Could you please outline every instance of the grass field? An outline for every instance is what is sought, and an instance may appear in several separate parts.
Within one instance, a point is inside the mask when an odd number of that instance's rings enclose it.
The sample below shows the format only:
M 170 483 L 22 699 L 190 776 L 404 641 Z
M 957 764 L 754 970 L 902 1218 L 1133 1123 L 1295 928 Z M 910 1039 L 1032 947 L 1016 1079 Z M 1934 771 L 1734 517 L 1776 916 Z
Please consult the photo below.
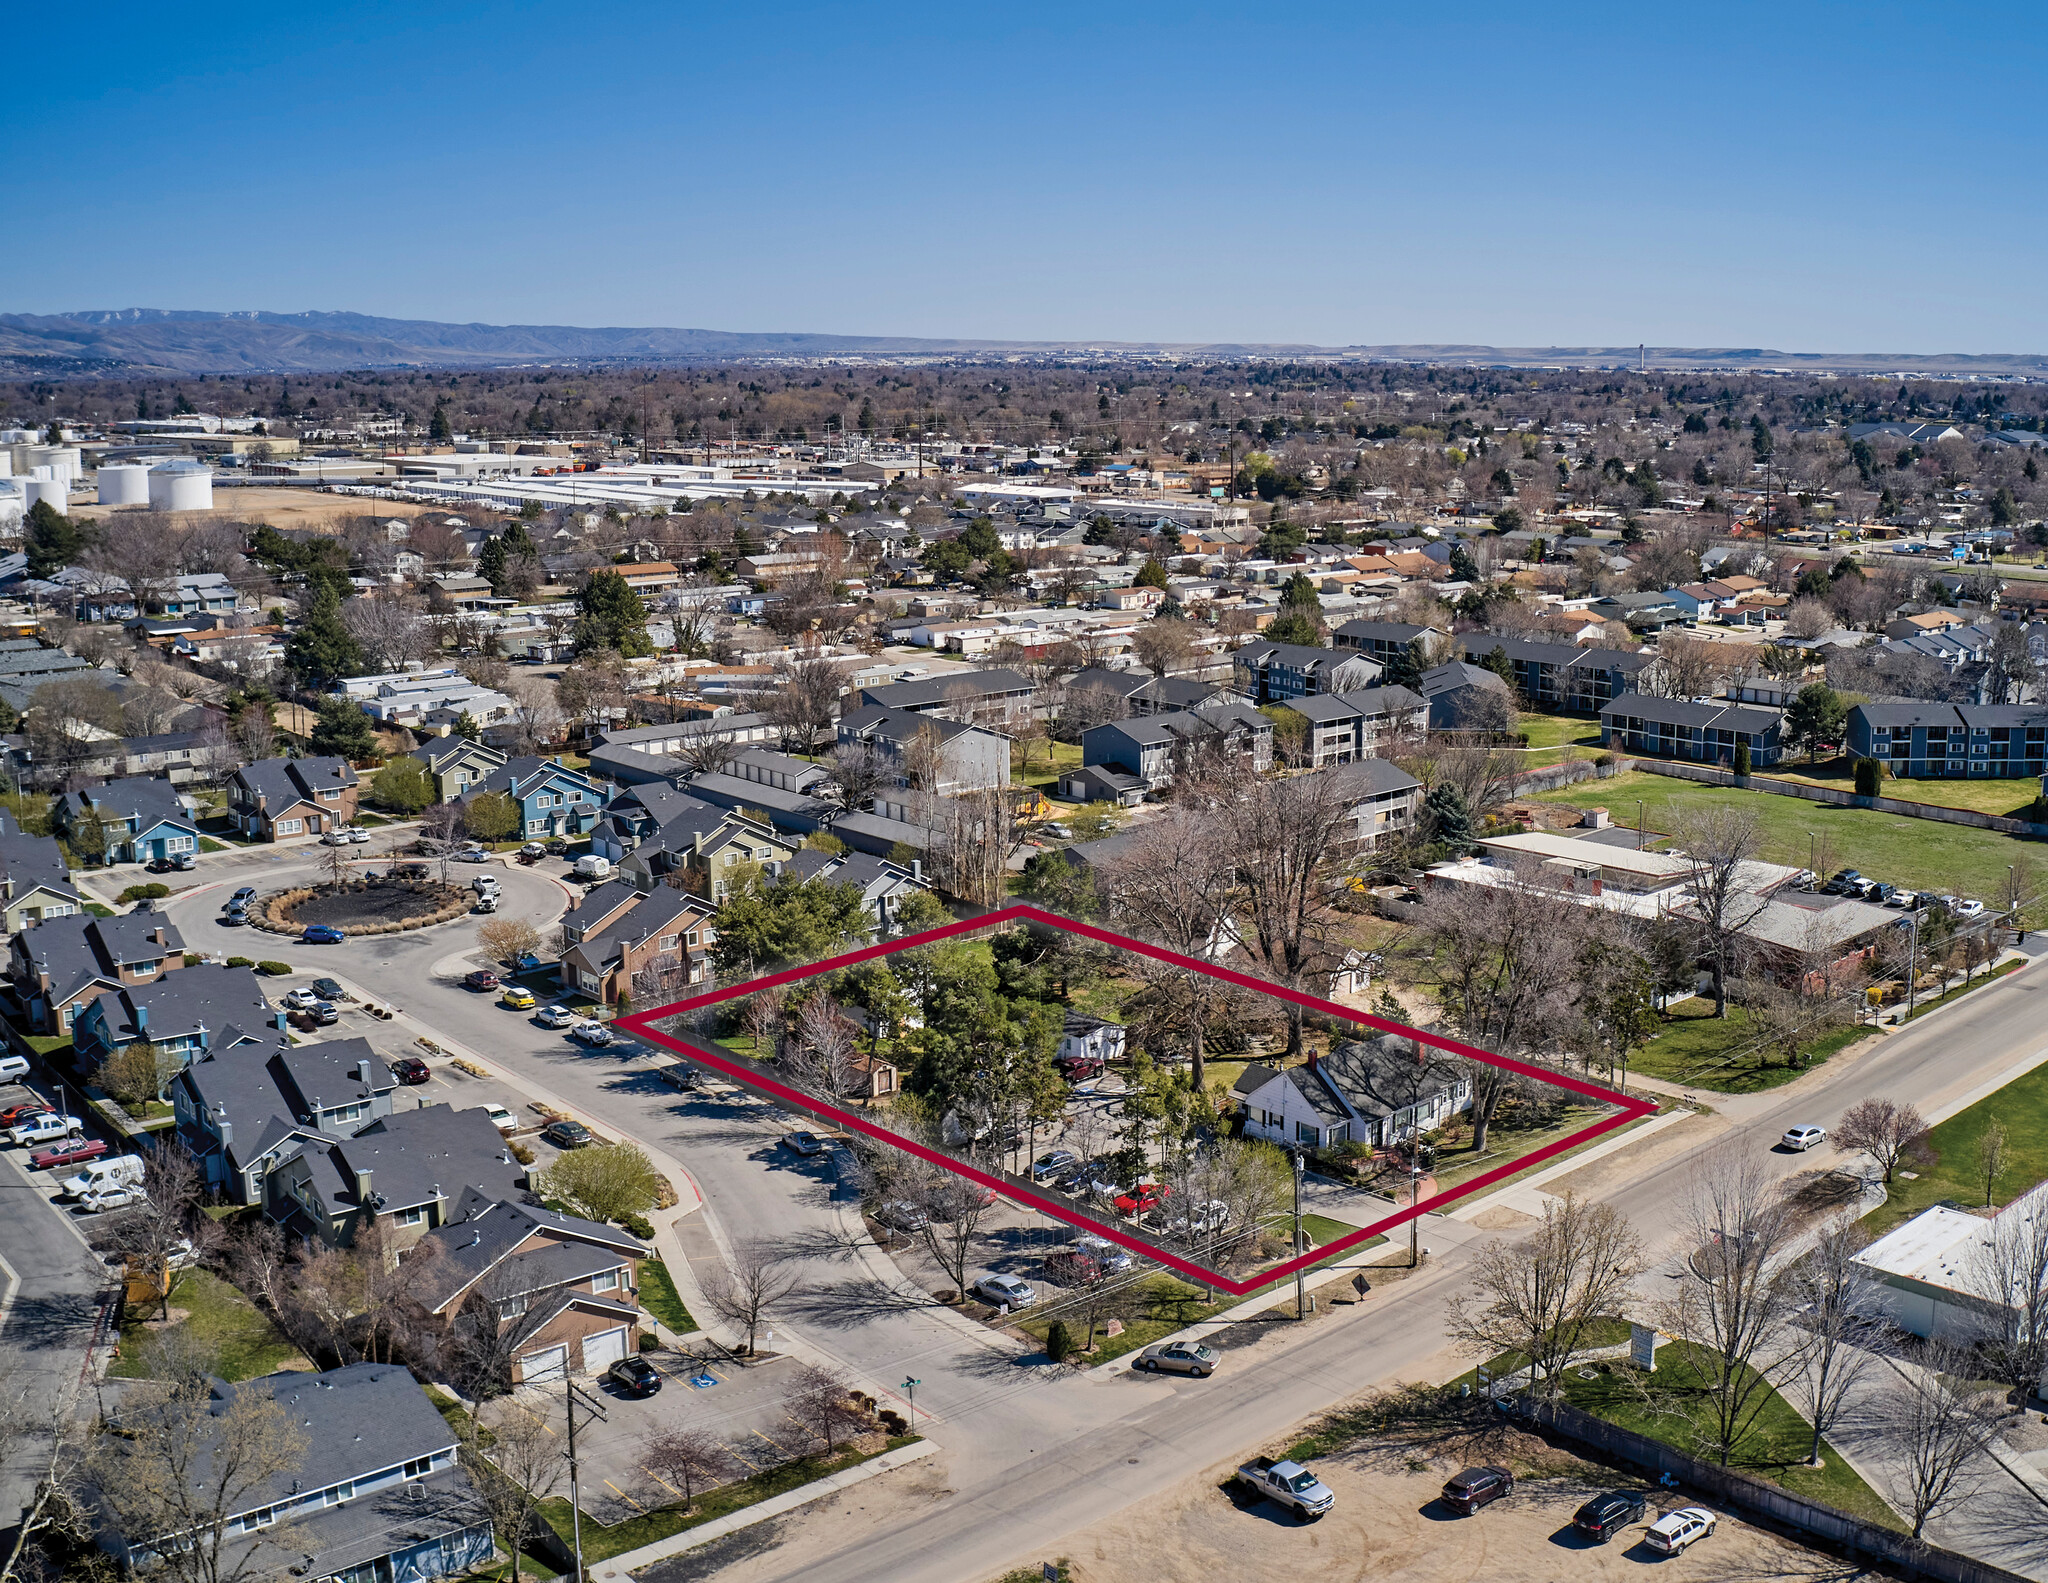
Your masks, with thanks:
M 1572 754 L 1562 751 L 1566 746 L 1598 751 L 1600 747 L 1600 725 L 1598 719 L 1533 713 L 1524 713 L 1517 717 L 1515 730 L 1528 738 L 1528 749 L 1515 754 L 1519 767 L 1532 768 L 1550 764 L 1569 757 L 1585 757 L 1584 753 Z
M 1565 1396 L 1574 1405 L 1616 1424 L 1712 1462 L 1714 1456 L 1704 1447 L 1702 1430 L 1713 1421 L 1703 1392 L 1689 1382 L 1687 1343 L 1672 1341 L 1659 1348 L 1656 1373 L 1645 1377 L 1626 1363 L 1608 1363 L 1587 1380 L 1575 1369 L 1566 1372 Z M 1732 1466 L 1780 1485 L 1790 1492 L 1823 1502 L 1895 1531 L 1903 1527 L 1899 1518 L 1847 1463 L 1823 1440 L 1821 1469 L 1803 1466 L 1811 1446 L 1812 1426 L 1778 1392 L 1770 1391 L 1751 1434 L 1730 1461 Z
M 1607 806 L 1617 823 L 1633 824 L 1638 797 L 1643 800 L 1645 821 L 1653 829 L 1668 832 L 1687 808 L 1741 807 L 1756 812 L 1763 834 L 1764 858 L 1789 865 L 1806 866 L 1814 846 L 1827 845 L 1819 863 L 1826 868 L 1854 867 L 1872 877 L 1909 888 L 1959 892 L 1987 900 L 1996 898 L 2008 866 L 2021 859 L 2046 857 L 2038 840 L 1866 810 L 1809 803 L 1800 798 L 1708 785 L 1634 771 L 1603 780 L 1590 780 L 1535 800 L 1581 807 Z
M 1968 810 L 2001 817 L 2022 817 L 2038 793 L 2038 783 L 2029 777 L 1972 780 L 1937 778 L 1886 778 L 1880 782 L 1880 795 L 1891 799 Z M 1806 782 L 1854 794 L 1853 774 L 1849 759 L 1840 758 L 1809 765 L 1803 763 L 1775 766 L 1769 773 L 1772 778 Z
M 640 1300 L 643 1307 L 673 1333 L 679 1336 L 691 1334 L 699 1328 L 684 1304 L 664 1264 L 658 1260 L 650 1260 L 642 1264 L 640 1271 Z
M 178 1274 L 169 1299 L 173 1315 L 183 1310 L 186 1316 L 173 1327 L 198 1341 L 215 1356 L 215 1373 L 231 1382 L 265 1375 L 304 1360 L 282 1333 L 235 1288 L 205 1271 L 193 1269 Z M 121 1333 L 121 1356 L 110 1365 L 109 1374 L 129 1378 L 147 1377 L 142 1356 L 151 1327 L 141 1322 L 143 1317 L 124 1321 Z
M 1732 1004 L 1725 1019 L 1713 1018 L 1713 1001 L 1705 996 L 1674 1003 L 1662 1016 L 1662 1031 L 1631 1059 L 1630 1072 L 1725 1093 L 1754 1093 L 1787 1084 L 1833 1055 L 1875 1032 L 1868 1024 L 1833 1031 L 1803 1048 L 1798 1066 L 1788 1064 L 1778 1055 L 1749 1048 L 1756 1038 L 1746 1011 Z
M 1084 753 L 1080 745 L 1057 742 L 1051 742 L 1051 764 L 1047 764 L 1045 750 L 1047 743 L 1033 742 L 1030 750 L 1031 766 L 1028 771 L 1022 768 L 1022 751 L 1014 748 L 1012 754 L 1012 779 L 1018 783 L 1031 785 L 1049 793 L 1061 771 L 1080 767 Z
M 1908 1165 L 1916 1179 L 1895 1178 L 1887 1202 L 1863 1221 L 1877 1234 L 1946 1199 L 1967 1207 L 1984 1205 L 1986 1184 L 1980 1165 L 1981 1140 L 1994 1119 L 2006 1129 L 2005 1165 L 1992 1184 L 1991 1200 L 2003 1205 L 2048 1177 L 2048 1066 L 2040 1066 L 1933 1128 L 1929 1140 L 1937 1158 L 1935 1164 Z

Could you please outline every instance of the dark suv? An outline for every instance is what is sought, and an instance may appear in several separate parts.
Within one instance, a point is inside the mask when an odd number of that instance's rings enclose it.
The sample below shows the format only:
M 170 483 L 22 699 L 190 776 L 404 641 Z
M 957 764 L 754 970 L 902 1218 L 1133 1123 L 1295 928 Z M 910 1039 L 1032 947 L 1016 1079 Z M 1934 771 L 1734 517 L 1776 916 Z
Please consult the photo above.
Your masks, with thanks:
M 1462 1514 L 1471 1515 L 1490 1502 L 1513 1492 L 1514 1476 L 1506 1467 L 1488 1465 L 1464 1469 L 1443 1487 L 1442 1496 L 1444 1503 Z
M 1647 1504 L 1642 1493 L 1624 1490 L 1610 1490 L 1594 1497 L 1579 1508 L 1573 1519 L 1575 1529 L 1587 1537 L 1603 1543 L 1630 1524 L 1644 1520 Z

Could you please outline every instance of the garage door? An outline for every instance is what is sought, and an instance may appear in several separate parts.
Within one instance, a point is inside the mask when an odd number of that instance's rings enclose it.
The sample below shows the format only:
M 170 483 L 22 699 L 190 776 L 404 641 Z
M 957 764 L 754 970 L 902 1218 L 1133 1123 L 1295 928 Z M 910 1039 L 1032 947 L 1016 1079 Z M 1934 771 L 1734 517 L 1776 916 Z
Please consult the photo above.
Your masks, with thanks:
M 523 1383 L 529 1384 L 559 1381 L 566 1375 L 566 1345 L 557 1345 L 531 1352 L 520 1359 Z
M 625 1326 L 616 1329 L 590 1335 L 584 1338 L 583 1345 L 584 1364 L 587 1371 L 595 1372 L 605 1368 L 625 1357 L 627 1332 Z

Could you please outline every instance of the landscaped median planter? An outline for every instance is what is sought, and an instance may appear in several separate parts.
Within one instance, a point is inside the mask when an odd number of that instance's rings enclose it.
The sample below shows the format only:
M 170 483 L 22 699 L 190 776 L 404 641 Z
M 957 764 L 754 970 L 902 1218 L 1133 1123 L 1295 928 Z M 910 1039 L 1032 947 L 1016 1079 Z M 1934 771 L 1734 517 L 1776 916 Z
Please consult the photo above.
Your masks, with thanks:
M 475 900 L 467 890 L 436 882 L 381 879 L 290 889 L 269 895 L 251 915 L 253 926 L 278 934 L 296 934 L 311 924 L 329 925 L 349 936 L 377 935 L 412 930 L 448 922 L 467 915 Z

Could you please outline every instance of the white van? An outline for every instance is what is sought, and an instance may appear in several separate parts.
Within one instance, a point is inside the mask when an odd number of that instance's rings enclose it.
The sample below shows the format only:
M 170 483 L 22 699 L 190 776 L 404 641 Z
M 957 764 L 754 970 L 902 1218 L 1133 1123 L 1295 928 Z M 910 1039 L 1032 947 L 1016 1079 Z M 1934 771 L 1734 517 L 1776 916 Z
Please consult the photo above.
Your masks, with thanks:
M 601 880 L 610 877 L 612 866 L 609 859 L 593 854 L 579 857 L 573 866 L 573 871 L 576 877 L 589 880 Z
M 30 1063 L 26 1057 L 15 1055 L 0 1056 L 0 1082 L 9 1083 L 16 1082 L 25 1077 L 30 1070 Z
M 130 1154 L 89 1162 L 81 1172 L 61 1182 L 60 1192 L 63 1196 L 76 1198 L 101 1189 L 116 1186 L 140 1186 L 144 1179 L 144 1161 L 140 1155 Z

